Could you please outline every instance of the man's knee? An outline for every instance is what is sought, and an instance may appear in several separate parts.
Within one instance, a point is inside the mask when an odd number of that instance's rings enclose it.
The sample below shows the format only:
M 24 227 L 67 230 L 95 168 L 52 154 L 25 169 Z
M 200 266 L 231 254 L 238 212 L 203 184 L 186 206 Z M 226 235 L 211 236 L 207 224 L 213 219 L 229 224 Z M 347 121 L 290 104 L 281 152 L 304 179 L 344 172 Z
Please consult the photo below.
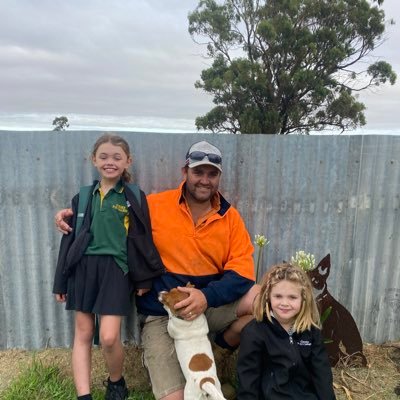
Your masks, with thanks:
M 260 286 L 256 283 L 240 300 L 237 310 L 237 316 L 240 318 L 245 316 L 252 315 L 253 311 L 253 304 L 255 299 L 259 293 L 260 291 Z

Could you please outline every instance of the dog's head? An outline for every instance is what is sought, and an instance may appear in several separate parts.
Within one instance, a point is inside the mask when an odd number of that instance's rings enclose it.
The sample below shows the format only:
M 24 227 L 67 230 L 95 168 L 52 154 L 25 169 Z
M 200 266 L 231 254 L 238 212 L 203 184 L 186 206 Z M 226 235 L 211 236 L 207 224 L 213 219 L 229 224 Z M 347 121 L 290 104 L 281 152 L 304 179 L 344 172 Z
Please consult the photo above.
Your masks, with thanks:
M 172 315 L 179 317 L 179 309 L 175 309 L 174 305 L 185 299 L 189 296 L 189 294 L 184 292 L 179 291 L 177 288 L 174 288 L 169 291 L 163 291 L 159 292 L 158 300 L 164 305 L 164 307 L 172 313 Z M 188 287 L 193 287 L 195 286 L 189 283 L 185 286 Z

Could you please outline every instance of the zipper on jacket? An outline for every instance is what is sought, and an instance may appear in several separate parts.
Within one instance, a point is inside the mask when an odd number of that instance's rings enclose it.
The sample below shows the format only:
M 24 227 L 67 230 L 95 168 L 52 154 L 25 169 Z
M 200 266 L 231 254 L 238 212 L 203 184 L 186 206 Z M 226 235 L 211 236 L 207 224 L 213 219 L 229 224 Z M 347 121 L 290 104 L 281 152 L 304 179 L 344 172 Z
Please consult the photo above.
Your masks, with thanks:
M 294 332 L 293 325 L 287 332 L 289 336 L 289 341 L 292 346 L 294 343 L 292 335 L 293 335 Z

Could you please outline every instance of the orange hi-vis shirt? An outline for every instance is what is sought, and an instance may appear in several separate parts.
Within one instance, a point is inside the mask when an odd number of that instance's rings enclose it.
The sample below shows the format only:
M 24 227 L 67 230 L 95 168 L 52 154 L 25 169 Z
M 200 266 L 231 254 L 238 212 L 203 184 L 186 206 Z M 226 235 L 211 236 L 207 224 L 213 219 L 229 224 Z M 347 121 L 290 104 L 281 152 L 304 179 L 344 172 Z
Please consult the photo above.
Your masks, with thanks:
M 254 283 L 254 277 L 253 247 L 243 220 L 237 210 L 233 207 L 218 193 L 217 198 L 213 203 L 214 208 L 195 225 L 183 195 L 184 181 L 179 188 L 147 196 L 151 219 L 153 238 L 167 272 L 153 282 L 153 298 L 160 290 L 168 290 L 177 286 L 183 286 L 189 281 L 197 288 L 202 290 L 206 297 L 209 306 L 215 307 L 235 301 L 246 293 Z M 158 312 L 143 299 L 137 298 L 139 312 L 149 315 L 164 315 L 165 311 L 159 302 Z

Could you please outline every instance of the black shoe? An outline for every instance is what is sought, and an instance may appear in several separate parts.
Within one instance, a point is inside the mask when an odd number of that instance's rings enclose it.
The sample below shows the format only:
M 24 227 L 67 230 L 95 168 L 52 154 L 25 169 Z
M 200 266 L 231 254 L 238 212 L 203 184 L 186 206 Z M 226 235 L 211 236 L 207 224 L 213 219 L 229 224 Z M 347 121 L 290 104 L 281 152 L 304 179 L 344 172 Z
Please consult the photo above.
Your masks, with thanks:
M 103 383 L 107 387 L 105 396 L 105 400 L 126 400 L 128 397 L 128 390 L 126 386 L 125 382 L 121 385 L 117 385 L 113 384 L 109 379 Z

